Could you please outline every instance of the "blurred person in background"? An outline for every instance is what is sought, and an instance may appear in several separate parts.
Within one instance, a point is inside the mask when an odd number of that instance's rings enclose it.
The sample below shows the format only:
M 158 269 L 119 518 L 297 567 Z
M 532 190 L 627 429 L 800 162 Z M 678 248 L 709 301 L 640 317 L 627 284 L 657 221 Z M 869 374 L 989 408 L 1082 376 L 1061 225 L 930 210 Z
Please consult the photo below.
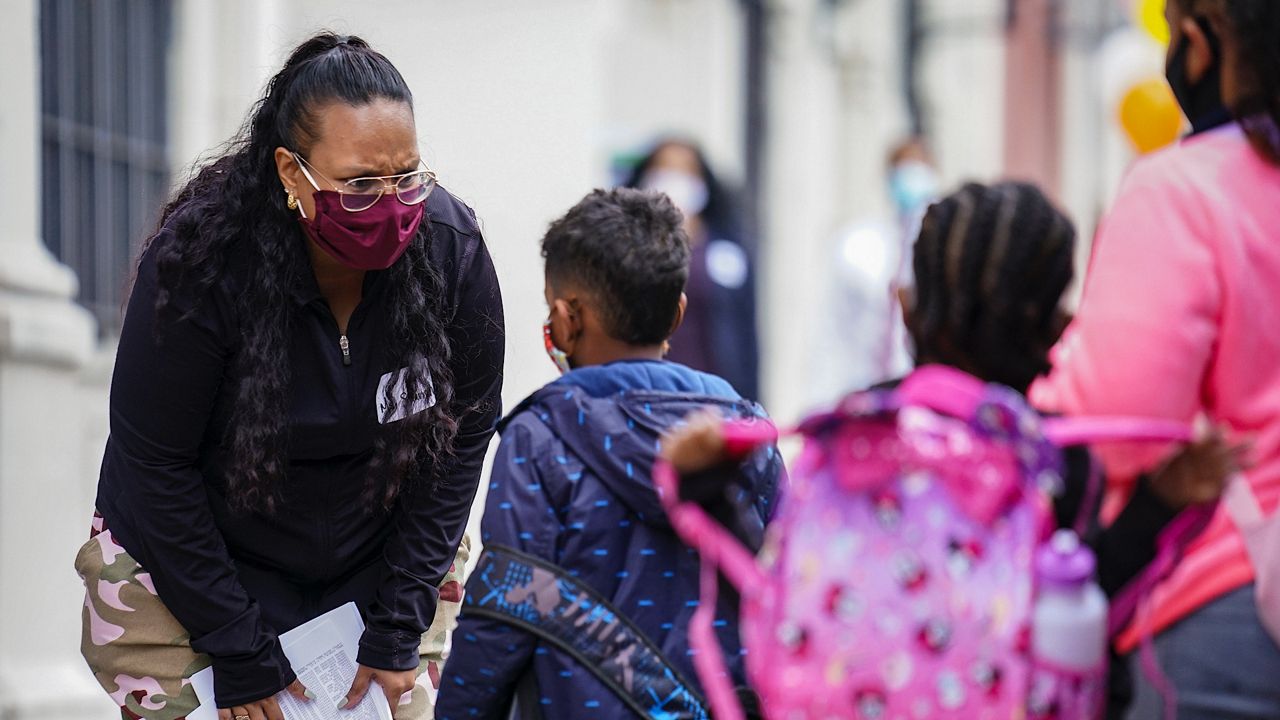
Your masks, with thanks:
M 1166 64 L 1169 83 L 1195 131 L 1178 145 L 1136 161 L 1099 232 L 1078 316 L 1060 345 L 1051 380 L 1036 389 L 1037 399 L 1047 408 L 1072 413 L 1152 416 L 1188 421 L 1202 414 L 1254 443 L 1253 468 L 1227 494 L 1253 492 L 1265 513 L 1274 513 L 1280 500 L 1280 275 L 1280 3 L 1273 0 L 1169 0 L 1166 12 L 1172 35 Z M 1280 719 L 1280 638 L 1267 633 L 1262 617 L 1257 592 L 1279 570 L 1248 546 L 1226 507 L 1220 505 L 1205 531 L 1186 548 L 1184 559 L 1152 593 L 1150 621 L 1121 635 L 1121 650 L 1135 650 L 1145 632 L 1154 632 L 1154 652 L 1176 695 L 1176 715 L 1183 720 Z M 1133 450 L 1104 453 L 1113 508 L 1136 490 L 1136 468 L 1150 459 Z M 1134 667 L 1135 699 L 1129 716 L 1135 720 L 1160 717 L 1165 698 L 1152 679 Z M 1280 636 L 1280 627 L 1269 613 L 1271 631 Z
M 811 355 L 813 366 L 808 389 L 809 401 L 815 405 L 829 403 L 831 398 L 907 374 L 912 364 L 908 338 L 896 290 L 909 281 L 911 248 L 926 209 L 939 195 L 940 183 L 924 139 L 914 135 L 894 145 L 887 157 L 885 187 L 894 209 L 894 217 L 863 220 L 848 226 L 837 235 L 825 291 L 827 295 Z
M 440 186 L 421 162 L 410 89 L 392 63 L 357 37 L 320 34 L 296 48 L 223 153 L 197 170 L 164 209 L 161 227 L 142 252 L 121 335 L 110 395 L 110 433 L 101 469 L 92 534 L 75 561 L 87 589 L 81 650 L 96 677 L 128 718 L 176 720 L 197 706 L 189 676 L 212 664 L 215 702 L 220 720 L 282 720 L 276 693 L 312 697 L 283 652 L 278 635 L 347 602 L 355 602 L 365 623 L 353 685 L 339 704 L 353 706 L 368 692 L 385 693 L 399 720 L 429 716 L 429 692 L 417 677 L 442 659 L 444 640 L 438 610 L 461 600 L 458 582 L 440 593 L 458 551 L 500 404 L 504 347 L 503 310 L 494 268 L 472 211 Z
M 684 226 L 693 251 L 687 288 L 688 306 L 683 324 L 670 339 L 669 360 L 725 378 L 745 398 L 759 399 L 759 355 L 755 279 L 752 259 L 745 245 L 741 220 L 730 192 L 716 177 L 698 146 L 689 141 L 669 138 L 659 141 L 653 150 L 639 161 L 624 186 L 665 193 L 684 215 Z

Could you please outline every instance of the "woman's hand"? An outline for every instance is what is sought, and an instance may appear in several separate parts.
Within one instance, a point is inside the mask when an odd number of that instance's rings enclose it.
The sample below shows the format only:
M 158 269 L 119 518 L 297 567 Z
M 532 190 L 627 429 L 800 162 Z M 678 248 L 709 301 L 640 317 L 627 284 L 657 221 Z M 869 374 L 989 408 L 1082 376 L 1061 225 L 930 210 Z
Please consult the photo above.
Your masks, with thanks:
M 232 707 L 228 709 L 218 709 L 218 720 L 285 720 L 283 713 L 274 697 L 268 697 L 258 701 Z M 308 702 L 314 697 L 298 679 L 285 689 L 302 702 Z
M 417 678 L 416 670 L 395 671 L 383 670 L 360 665 L 352 686 L 345 698 L 345 702 L 339 709 L 352 709 L 361 701 L 367 692 L 371 681 L 376 681 L 381 688 L 394 715 L 395 709 L 401 705 L 402 697 L 407 701 L 406 695 L 412 692 Z
M 1220 497 L 1230 477 L 1248 466 L 1248 458 L 1251 448 L 1248 443 L 1238 444 L 1228 443 L 1221 428 L 1197 424 L 1197 439 L 1182 449 L 1149 477 L 1150 490 L 1171 509 L 1180 510 L 1190 505 L 1213 501 Z

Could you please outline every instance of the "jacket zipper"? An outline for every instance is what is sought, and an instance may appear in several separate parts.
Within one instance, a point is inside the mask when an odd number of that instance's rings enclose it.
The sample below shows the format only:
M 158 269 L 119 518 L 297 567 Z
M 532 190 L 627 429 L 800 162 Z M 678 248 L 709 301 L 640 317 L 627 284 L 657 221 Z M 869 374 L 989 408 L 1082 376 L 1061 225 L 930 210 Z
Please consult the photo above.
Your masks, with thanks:
M 350 343 L 347 335 L 341 334 L 339 340 L 339 344 L 342 354 L 342 364 L 347 367 L 351 366 Z

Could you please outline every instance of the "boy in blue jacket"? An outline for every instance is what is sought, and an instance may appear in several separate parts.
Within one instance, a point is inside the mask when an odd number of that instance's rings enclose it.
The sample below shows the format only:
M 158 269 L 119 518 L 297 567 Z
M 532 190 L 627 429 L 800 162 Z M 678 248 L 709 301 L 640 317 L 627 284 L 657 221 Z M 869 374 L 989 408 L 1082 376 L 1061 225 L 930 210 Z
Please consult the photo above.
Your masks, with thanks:
M 465 603 L 442 680 L 436 715 L 441 720 L 508 717 L 533 718 L 708 717 L 696 680 L 686 630 L 699 596 L 697 556 L 681 544 L 668 524 L 649 474 L 663 433 L 695 409 L 714 408 L 728 418 L 764 417 L 761 407 L 743 399 L 725 380 L 662 360 L 668 338 L 681 322 L 690 252 L 679 213 L 664 195 L 622 189 L 593 192 L 550 227 L 542 243 L 550 316 L 543 328 L 548 352 L 565 375 L 525 399 L 499 426 L 501 436 L 481 530 L 485 553 L 467 584 Z M 771 447 L 749 459 L 740 479 L 711 502 L 713 511 L 751 547 L 759 547 L 782 469 L 780 456 Z M 735 602 L 729 597 L 719 606 L 717 626 L 736 681 L 743 683 Z

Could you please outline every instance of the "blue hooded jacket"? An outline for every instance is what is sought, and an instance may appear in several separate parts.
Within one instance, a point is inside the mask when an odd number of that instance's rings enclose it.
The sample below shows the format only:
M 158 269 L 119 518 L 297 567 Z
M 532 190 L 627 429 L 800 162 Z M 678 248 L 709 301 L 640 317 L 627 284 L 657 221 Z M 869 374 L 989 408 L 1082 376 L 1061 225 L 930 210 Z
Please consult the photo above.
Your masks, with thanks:
M 740 397 L 725 380 L 671 362 L 631 361 L 577 369 L 531 395 L 500 425 L 501 441 L 494 464 L 482 527 L 485 546 L 505 546 L 550 563 L 595 590 L 631 621 L 684 677 L 698 687 L 687 638 L 687 625 L 699 602 L 697 553 L 681 544 L 671 528 L 649 476 L 663 433 L 696 410 L 712 406 L 731 418 L 764 417 L 761 407 Z M 507 718 L 519 683 L 522 717 L 568 718 L 620 718 L 634 715 L 617 696 L 568 653 L 526 631 L 496 619 L 469 614 L 465 605 L 442 678 L 436 714 L 437 719 Z M 728 490 L 720 512 L 750 548 L 759 549 L 782 471 L 781 457 L 769 447 L 750 458 L 737 484 Z M 715 621 L 734 679 L 743 684 L 736 602 L 723 594 Z M 476 574 L 468 583 L 468 595 L 480 593 Z

